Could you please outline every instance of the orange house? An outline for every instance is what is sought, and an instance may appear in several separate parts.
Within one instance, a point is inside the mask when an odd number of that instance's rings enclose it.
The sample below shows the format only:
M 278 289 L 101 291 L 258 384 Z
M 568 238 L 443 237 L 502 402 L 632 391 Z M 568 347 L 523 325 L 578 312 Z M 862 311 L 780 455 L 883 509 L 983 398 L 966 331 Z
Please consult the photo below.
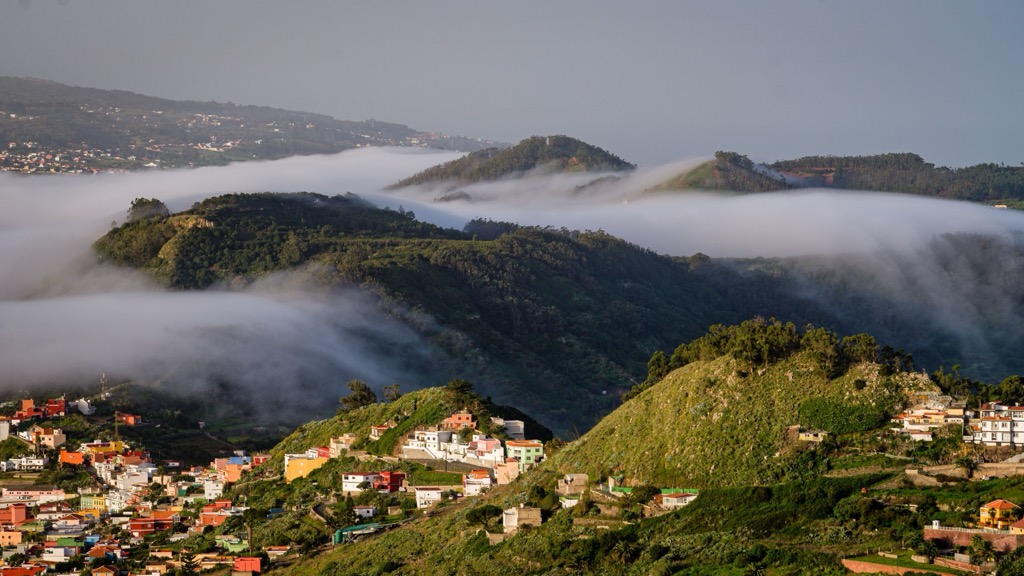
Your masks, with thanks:
M 26 504 L 18 503 L 14 503 L 0 510 L 0 523 L 18 525 L 25 523 L 28 518 L 28 508 Z
M 69 451 L 61 449 L 59 460 L 60 464 L 77 465 L 81 466 L 85 464 L 84 454 L 81 452 Z
M 115 415 L 115 420 L 119 423 L 124 424 L 130 426 L 134 426 L 138 425 L 142 423 L 142 416 L 127 413 L 117 412 Z
M 476 428 L 476 423 L 472 414 L 465 410 L 461 410 L 444 419 L 441 424 L 441 427 L 446 429 L 459 430 L 467 428 L 471 429 Z
M 198 521 L 198 525 L 202 527 L 209 526 L 217 527 L 224 523 L 231 515 L 218 511 L 209 512 L 205 511 L 201 512 Z
M 42 574 L 46 571 L 48 567 L 44 565 L 34 565 L 36 566 L 6 567 L 0 568 L 0 576 L 34 576 Z M 93 574 L 102 574 L 94 570 L 93 570 Z
M 262 559 L 259 557 L 237 557 L 235 560 L 233 570 L 239 572 L 252 572 L 257 573 L 261 572 L 261 563 Z

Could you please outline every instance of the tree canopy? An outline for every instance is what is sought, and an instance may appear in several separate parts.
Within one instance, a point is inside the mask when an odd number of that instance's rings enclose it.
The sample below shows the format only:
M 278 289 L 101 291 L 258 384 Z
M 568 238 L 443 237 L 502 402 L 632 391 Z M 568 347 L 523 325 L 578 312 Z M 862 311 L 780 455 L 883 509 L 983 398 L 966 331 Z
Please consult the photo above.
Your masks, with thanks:
M 374 404 L 378 401 L 377 397 L 374 391 L 364 382 L 357 379 L 353 379 L 345 384 L 351 390 L 349 395 L 340 398 L 340 402 L 343 410 L 347 411 Z

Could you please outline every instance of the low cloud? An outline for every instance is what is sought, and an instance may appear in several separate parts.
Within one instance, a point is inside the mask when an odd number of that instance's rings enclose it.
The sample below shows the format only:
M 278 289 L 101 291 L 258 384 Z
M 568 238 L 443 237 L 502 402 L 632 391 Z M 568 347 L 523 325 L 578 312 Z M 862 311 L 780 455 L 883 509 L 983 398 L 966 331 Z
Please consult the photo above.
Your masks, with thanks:
M 457 188 L 465 197 L 439 202 L 435 200 L 451 190 L 421 186 L 396 191 L 380 202 L 418 210 L 440 222 L 484 218 L 530 225 L 602 230 L 658 252 L 676 257 L 700 252 L 715 257 L 742 258 L 873 252 L 884 249 L 920 246 L 940 234 L 955 232 L 1003 234 L 1024 229 L 1024 212 L 1001 210 L 978 204 L 899 194 L 814 189 L 758 194 L 713 193 L 693 190 L 655 193 L 644 191 L 702 162 L 694 159 L 625 175 L 574 174 L 472 184 Z
M 384 311 L 373 297 L 354 289 L 327 291 L 304 282 L 302 271 L 267 278 L 240 292 L 215 289 L 199 292 L 171 292 L 156 286 L 143 273 L 99 265 L 89 246 L 115 222 L 121 222 L 133 198 L 157 197 L 178 211 L 204 198 L 228 192 L 315 191 L 329 195 L 377 189 L 453 154 L 425 154 L 419 151 L 379 149 L 215 168 L 109 175 L 21 177 L 0 173 L 0 338 L 0 388 L 12 390 L 94 383 L 102 373 L 143 381 L 164 381 L 183 393 L 203 395 L 221 383 L 252 392 L 239 399 L 256 411 L 279 418 L 316 408 L 321 411 L 347 392 L 344 382 L 358 377 L 378 386 L 396 381 L 409 388 L 436 383 L 417 381 L 423 365 L 431 361 L 432 350 L 411 329 Z
M 793 293 L 818 304 L 843 321 L 840 328 L 849 332 L 869 331 L 895 346 L 921 345 L 913 352 L 936 367 L 938 362 L 972 364 L 976 377 L 1002 378 L 1009 369 L 1024 370 L 1013 349 L 1024 330 L 1024 212 L 964 202 L 898 194 L 815 189 L 742 195 L 696 191 L 644 192 L 703 161 L 695 159 L 626 176 L 560 175 L 463 186 L 450 201 L 424 203 L 425 214 L 439 222 L 478 218 L 560 228 L 601 230 L 669 256 L 688 256 L 698 253 L 728 259 L 808 257 L 803 263 L 784 266 Z M 393 192 L 390 202 L 404 201 L 406 209 L 421 210 L 410 203 L 437 195 L 435 188 L 419 187 Z
M 1020 266 L 1019 251 L 989 258 L 984 273 L 963 270 L 950 277 L 947 259 L 956 257 L 956 249 L 935 251 L 934 239 L 953 232 L 1000 236 L 1012 244 L 1024 228 L 1024 213 L 965 203 L 889 194 L 819 190 L 749 195 L 730 195 L 692 192 L 644 194 L 647 189 L 701 160 L 638 171 L 631 176 L 582 174 L 535 177 L 464 186 L 468 200 L 434 202 L 448 190 L 421 187 L 385 192 L 383 188 L 423 169 L 458 157 L 456 153 L 402 149 L 362 149 L 339 154 L 191 170 L 146 172 L 120 175 L 18 177 L 0 173 L 0 387 L 7 389 L 93 383 L 102 372 L 143 380 L 168 380 L 187 393 L 202 394 L 226 379 L 251 391 L 251 403 L 274 411 L 329 404 L 345 393 L 344 382 L 358 376 L 377 386 L 397 381 L 406 389 L 439 383 L 419 380 L 436 352 L 370 296 L 356 290 L 328 292 L 305 285 L 300 274 L 275 276 L 241 291 L 170 292 L 156 286 L 142 273 L 97 265 L 89 246 L 115 222 L 121 222 L 132 198 L 157 197 L 177 212 L 206 197 L 232 192 L 307 191 L 330 195 L 352 192 L 381 204 L 415 211 L 419 218 L 458 229 L 472 218 L 487 218 L 530 225 L 602 230 L 663 254 L 685 256 L 700 252 L 716 257 L 778 257 L 815 254 L 842 270 L 855 255 L 861 268 L 878 280 L 871 289 L 924 302 L 922 326 L 956 325 L 964 339 L 981 340 L 992 310 L 1000 310 L 1006 332 L 1023 327 L 1016 299 L 1020 293 L 998 281 L 1000 271 Z M 833 296 L 807 293 L 826 301 Z

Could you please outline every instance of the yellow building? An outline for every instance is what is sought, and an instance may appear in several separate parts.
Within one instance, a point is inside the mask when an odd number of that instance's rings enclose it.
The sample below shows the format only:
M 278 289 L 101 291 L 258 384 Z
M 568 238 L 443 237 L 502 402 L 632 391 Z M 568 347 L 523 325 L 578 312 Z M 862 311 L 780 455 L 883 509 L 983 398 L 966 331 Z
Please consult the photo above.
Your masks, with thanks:
M 95 494 L 84 494 L 80 495 L 79 504 L 79 510 L 96 510 L 102 513 L 107 510 L 106 494 L 100 493 Z
M 285 454 L 285 478 L 288 483 L 297 478 L 304 477 L 320 467 L 326 463 L 331 459 L 324 457 L 311 457 L 307 454 Z
M 107 442 L 98 440 L 94 442 L 82 444 L 81 451 L 86 454 L 119 454 L 123 452 L 125 448 L 124 442 L 117 440 Z
M 78 510 L 75 513 L 81 516 L 87 521 L 93 522 L 101 520 L 102 512 L 104 512 L 99 509 L 95 508 L 82 508 Z
M 980 525 L 986 527 L 1000 529 L 1005 529 L 1017 519 L 1017 515 L 1018 506 L 1012 502 L 1002 499 L 997 499 L 980 507 L 979 520 Z

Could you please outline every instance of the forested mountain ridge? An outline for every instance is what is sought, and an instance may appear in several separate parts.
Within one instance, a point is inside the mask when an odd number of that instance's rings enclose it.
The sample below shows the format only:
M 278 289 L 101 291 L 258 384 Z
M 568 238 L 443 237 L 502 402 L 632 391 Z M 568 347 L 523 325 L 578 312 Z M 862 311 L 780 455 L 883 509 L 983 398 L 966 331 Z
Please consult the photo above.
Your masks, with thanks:
M 760 314 L 776 314 L 804 324 L 826 315 L 812 303 L 761 287 L 731 282 L 737 276 L 727 268 L 704 265 L 704 260 L 672 260 L 603 233 L 529 228 L 476 221 L 460 232 L 416 221 L 412 214 L 373 208 L 354 197 L 326 197 L 314 194 L 245 194 L 210 198 L 179 214 L 133 218 L 96 241 L 95 248 L 104 261 L 144 269 L 169 287 L 196 290 L 215 284 L 238 287 L 274 272 L 297 270 L 322 287 L 357 285 L 383 299 L 384 305 L 395 311 L 414 310 L 428 313 L 437 323 L 412 323 L 453 361 L 434 370 L 475 381 L 482 393 L 532 414 L 560 434 L 585 430 L 619 403 L 618 395 L 632 387 L 652 349 L 665 349 L 681 338 L 698 336 L 715 322 L 735 322 Z M 721 276 L 722 286 L 709 280 Z
M 783 173 L 790 181 L 802 186 L 822 186 L 857 190 L 886 191 L 992 203 L 1005 200 L 1024 200 L 1024 166 L 1008 166 L 989 163 L 954 169 L 925 162 L 920 156 L 910 153 L 891 153 L 871 156 L 810 156 L 788 161 L 778 161 L 767 166 Z
M 757 164 L 737 153 L 718 151 L 714 159 L 649 189 L 655 192 L 678 190 L 715 190 L 741 192 L 769 192 L 799 188 L 818 187 L 854 190 L 893 192 L 997 204 L 1004 203 L 1016 206 L 1024 200 L 1024 166 L 1010 166 L 988 163 L 962 168 L 937 167 L 913 153 L 893 153 L 863 156 L 808 156 L 793 160 L 781 160 L 768 164 Z
M 128 221 L 94 243 L 102 260 L 146 270 L 168 287 L 199 290 L 212 285 L 242 286 L 271 273 L 294 270 L 321 288 L 356 285 L 380 298 L 384 307 L 400 316 L 411 310 L 408 321 L 449 359 L 425 371 L 437 378 L 461 377 L 474 381 L 483 393 L 533 414 L 559 434 L 589 429 L 638 379 L 652 350 L 665 350 L 681 339 L 699 336 L 712 324 L 737 322 L 757 316 L 785 318 L 800 326 L 810 323 L 843 333 L 869 332 L 914 354 L 921 368 L 960 365 L 973 377 L 996 381 L 1024 370 L 1018 356 L 1024 312 L 1024 241 L 958 234 L 936 238 L 924 250 L 868 256 L 736 260 L 664 257 L 603 233 L 522 227 L 490 221 L 473 221 L 461 232 L 417 221 L 412 213 L 378 209 L 355 197 L 268 193 L 228 195 L 209 199 L 173 216 L 139 199 Z M 424 323 L 413 317 L 422 311 L 437 321 Z
M 273 159 L 296 155 L 335 153 L 360 146 L 423 146 L 469 151 L 495 146 L 495 142 L 418 131 L 399 124 L 370 120 L 361 122 L 338 120 L 326 115 L 256 106 L 213 102 L 177 101 L 123 91 L 76 87 L 37 79 L 0 76 L 0 138 L 6 146 L 0 160 L 1 169 L 40 172 L 56 171 L 63 172 L 152 167 L 175 167 L 213 165 L 257 159 Z
M 428 169 L 392 185 L 392 189 L 415 185 L 446 182 L 456 185 L 500 179 L 538 170 L 546 173 L 565 172 L 616 172 L 633 170 L 635 166 L 600 148 L 564 135 L 555 135 L 544 137 L 534 135 L 509 148 L 493 148 L 471 153 L 463 157 Z

